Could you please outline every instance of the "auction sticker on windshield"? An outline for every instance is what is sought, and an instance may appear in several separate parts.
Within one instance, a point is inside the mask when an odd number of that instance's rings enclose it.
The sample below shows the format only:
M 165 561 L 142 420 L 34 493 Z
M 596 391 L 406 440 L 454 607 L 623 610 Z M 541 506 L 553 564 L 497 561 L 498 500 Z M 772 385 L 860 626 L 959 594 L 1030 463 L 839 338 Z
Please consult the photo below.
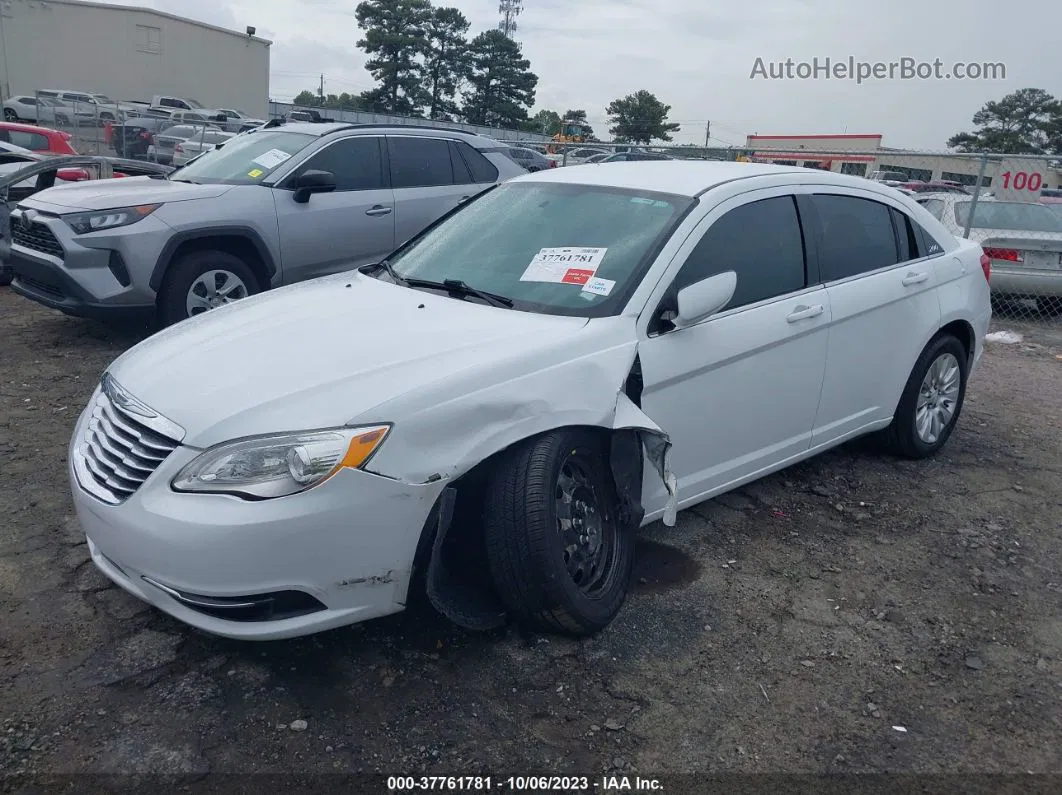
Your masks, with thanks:
M 615 281 L 596 277 L 592 277 L 583 287 L 581 292 L 595 295 L 608 296 L 615 286 Z
M 278 149 L 271 149 L 254 159 L 253 162 L 267 169 L 274 169 L 292 156 L 288 153 Z
M 586 247 L 554 247 L 541 249 L 535 256 L 521 277 L 519 281 L 530 282 L 563 283 L 567 284 L 586 285 L 594 276 L 608 248 Z

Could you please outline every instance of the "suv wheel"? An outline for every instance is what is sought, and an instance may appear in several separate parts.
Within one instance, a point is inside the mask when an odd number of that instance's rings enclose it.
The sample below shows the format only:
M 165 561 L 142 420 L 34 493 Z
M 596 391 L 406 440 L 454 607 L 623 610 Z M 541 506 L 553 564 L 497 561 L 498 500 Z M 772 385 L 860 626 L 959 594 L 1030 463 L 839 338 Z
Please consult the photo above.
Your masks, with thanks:
M 180 258 L 167 272 L 159 298 L 158 306 L 161 325 L 167 326 L 260 292 L 258 281 L 249 265 L 237 256 L 218 250 L 204 250 L 190 253 Z

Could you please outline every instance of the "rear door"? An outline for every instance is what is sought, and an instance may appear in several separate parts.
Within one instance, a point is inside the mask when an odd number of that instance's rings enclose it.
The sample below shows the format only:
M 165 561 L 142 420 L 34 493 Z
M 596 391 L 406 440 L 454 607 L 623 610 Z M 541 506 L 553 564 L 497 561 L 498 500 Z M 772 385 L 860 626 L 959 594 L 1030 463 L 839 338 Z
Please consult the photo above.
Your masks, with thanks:
M 879 199 L 876 194 L 830 189 L 801 198 L 814 240 L 820 277 L 825 285 L 832 311 L 823 392 L 812 441 L 813 447 L 860 434 L 869 425 L 891 417 L 919 354 L 940 325 L 940 307 L 937 292 L 942 251 L 923 251 L 905 213 Z
M 283 267 L 283 282 L 291 283 L 343 271 L 381 260 L 395 248 L 395 201 L 391 190 L 386 184 L 382 136 L 353 136 L 332 142 L 312 156 L 273 191 L 276 201 Z M 308 170 L 322 170 L 334 174 L 337 185 L 335 192 L 315 194 L 305 203 L 296 203 L 292 197 L 294 183 L 298 175 Z
M 461 142 L 448 139 L 422 136 L 388 135 L 387 140 L 389 170 L 395 205 L 395 239 L 397 245 L 401 245 L 439 218 L 492 184 L 497 178 L 497 169 L 471 147 Z M 462 147 L 466 148 L 486 164 L 486 169 L 477 161 L 472 161 L 479 171 L 477 176 L 463 154 Z

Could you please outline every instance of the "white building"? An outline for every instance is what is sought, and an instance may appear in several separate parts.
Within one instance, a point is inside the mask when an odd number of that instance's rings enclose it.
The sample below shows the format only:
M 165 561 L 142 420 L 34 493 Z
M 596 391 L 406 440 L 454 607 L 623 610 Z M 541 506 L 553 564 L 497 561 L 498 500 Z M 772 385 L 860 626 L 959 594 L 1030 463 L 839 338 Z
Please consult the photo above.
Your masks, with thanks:
M 149 101 L 159 94 L 195 99 L 204 106 L 236 108 L 254 116 L 264 117 L 268 110 L 270 41 L 150 9 L 71 0 L 0 0 L 0 89 L 5 97 L 20 94 L 32 95 L 38 88 L 102 93 L 117 101 L 132 100 Z

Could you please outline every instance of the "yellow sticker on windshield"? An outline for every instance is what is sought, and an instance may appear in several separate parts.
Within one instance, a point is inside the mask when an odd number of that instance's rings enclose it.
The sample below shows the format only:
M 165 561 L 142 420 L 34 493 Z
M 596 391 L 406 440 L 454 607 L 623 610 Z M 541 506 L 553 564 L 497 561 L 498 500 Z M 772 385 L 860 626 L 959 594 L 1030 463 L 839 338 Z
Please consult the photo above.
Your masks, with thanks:
M 263 170 L 255 168 L 248 172 L 248 176 L 251 178 L 257 178 L 261 176 L 264 172 Z

